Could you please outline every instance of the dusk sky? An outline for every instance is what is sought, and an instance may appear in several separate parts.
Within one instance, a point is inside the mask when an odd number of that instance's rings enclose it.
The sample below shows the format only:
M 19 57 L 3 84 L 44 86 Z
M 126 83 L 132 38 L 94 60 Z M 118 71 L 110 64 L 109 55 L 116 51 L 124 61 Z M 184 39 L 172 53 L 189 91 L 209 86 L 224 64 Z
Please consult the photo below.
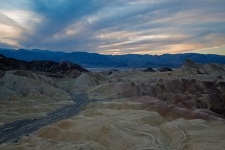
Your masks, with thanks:
M 209 54 L 218 54 L 225 55 L 225 0 L 0 0 L 0 48 L 8 48 L 17 49 L 21 48 L 30 49 L 41 49 L 66 52 L 79 51 L 94 52 L 104 54 L 151 54 L 178 53 L 193 52 Z

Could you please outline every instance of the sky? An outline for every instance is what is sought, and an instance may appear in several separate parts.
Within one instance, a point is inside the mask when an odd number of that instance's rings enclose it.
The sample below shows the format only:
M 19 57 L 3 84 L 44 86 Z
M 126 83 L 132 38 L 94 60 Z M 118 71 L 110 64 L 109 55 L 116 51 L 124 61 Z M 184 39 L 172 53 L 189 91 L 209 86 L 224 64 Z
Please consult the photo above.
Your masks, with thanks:
M 172 54 L 193 52 L 196 53 L 225 55 L 225 0 L 0 0 L 0 48 L 21 49 L 19 48 L 30 49 L 39 49 L 69 52 L 78 51 L 82 51 L 94 53 L 118 55 L 123 54 L 163 54 L 168 53 Z

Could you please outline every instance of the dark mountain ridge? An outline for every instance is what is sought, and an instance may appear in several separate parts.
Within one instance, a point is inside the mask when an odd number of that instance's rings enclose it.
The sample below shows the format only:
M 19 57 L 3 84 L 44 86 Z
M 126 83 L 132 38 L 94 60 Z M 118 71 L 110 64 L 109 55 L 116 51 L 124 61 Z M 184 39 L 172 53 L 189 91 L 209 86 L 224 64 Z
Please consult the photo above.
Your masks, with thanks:
M 92 68 L 101 67 L 136 68 L 146 68 L 150 67 L 155 68 L 164 67 L 177 68 L 183 65 L 184 60 L 189 59 L 199 63 L 214 63 L 225 64 L 225 56 L 210 54 L 205 55 L 205 54 L 190 53 L 180 54 L 174 54 L 152 55 L 139 55 L 135 54 L 117 55 L 104 55 L 95 53 L 81 52 L 74 52 L 70 53 L 60 52 L 55 52 L 47 50 L 39 50 L 35 49 L 31 50 L 21 49 L 17 50 L 5 49 L 0 49 L 0 53 L 10 58 L 14 58 L 27 61 L 40 60 L 50 60 L 56 62 L 67 61 L 78 64 L 84 67 L 88 68 L 88 67 Z
M 0 55 L 0 70 L 6 71 L 13 70 L 28 70 L 45 72 L 56 73 L 60 73 L 64 74 L 65 73 L 72 70 L 76 70 L 80 72 L 87 72 L 89 71 L 76 64 L 66 61 L 58 62 L 60 63 L 49 60 L 36 60 L 28 62 L 23 60 L 19 60 L 14 58 L 8 58 L 1 54 Z

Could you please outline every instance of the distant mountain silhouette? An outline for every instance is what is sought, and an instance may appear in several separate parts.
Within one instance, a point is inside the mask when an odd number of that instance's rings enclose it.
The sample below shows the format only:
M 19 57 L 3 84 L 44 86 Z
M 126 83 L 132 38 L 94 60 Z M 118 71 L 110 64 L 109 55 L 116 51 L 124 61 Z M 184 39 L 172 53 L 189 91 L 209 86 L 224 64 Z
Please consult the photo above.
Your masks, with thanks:
M 41 50 L 35 49 L 31 50 L 21 49 L 17 50 L 5 49 L 0 49 L 0 53 L 7 57 L 12 58 L 28 61 L 39 60 L 50 60 L 56 62 L 69 61 L 80 65 L 84 67 L 105 67 L 138 68 L 146 68 L 150 67 L 155 68 L 163 67 L 176 68 L 182 66 L 186 59 L 190 59 L 196 62 L 201 63 L 216 63 L 225 64 L 225 56 L 216 55 L 210 54 L 205 55 L 205 54 L 190 53 L 182 54 L 175 54 L 153 55 L 139 55 L 135 54 L 119 55 L 103 55 L 95 53 L 79 52 L 66 53 L 64 52 L 56 52 L 45 50 Z

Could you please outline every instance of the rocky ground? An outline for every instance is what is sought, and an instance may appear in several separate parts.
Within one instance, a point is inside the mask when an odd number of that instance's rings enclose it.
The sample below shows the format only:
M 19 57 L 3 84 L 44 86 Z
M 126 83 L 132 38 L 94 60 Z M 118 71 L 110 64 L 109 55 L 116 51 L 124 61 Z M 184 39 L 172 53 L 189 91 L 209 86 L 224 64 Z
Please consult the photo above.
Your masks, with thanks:
M 136 70 L 123 71 L 113 70 L 95 73 L 91 72 L 74 71 L 68 70 L 64 72 L 80 72 L 75 76 L 64 73 L 57 77 L 50 75 L 53 72 L 43 72 L 32 70 L 10 70 L 0 71 L 0 120 L 1 126 L 0 131 L 1 149 L 108 149 L 116 150 L 139 149 L 188 149 L 221 150 L 225 149 L 225 82 L 225 65 L 213 64 L 200 64 L 187 60 L 182 67 L 173 71 L 167 70 L 163 72 L 158 71 Z

